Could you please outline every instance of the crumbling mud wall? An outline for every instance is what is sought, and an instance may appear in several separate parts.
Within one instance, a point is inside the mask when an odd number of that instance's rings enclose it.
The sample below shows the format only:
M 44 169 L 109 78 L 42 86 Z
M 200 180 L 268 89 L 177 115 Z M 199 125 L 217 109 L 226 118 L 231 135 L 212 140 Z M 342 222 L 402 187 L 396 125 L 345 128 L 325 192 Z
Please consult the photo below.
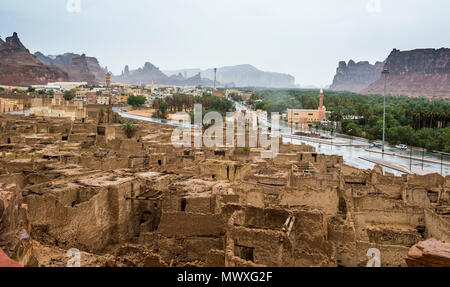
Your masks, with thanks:
M 362 170 L 345 165 L 341 156 L 321 155 L 308 145 L 281 144 L 279 156 L 273 159 L 262 158 L 260 146 L 246 150 L 239 148 L 175 148 L 171 142 L 172 129 L 161 125 L 139 123 L 135 134 L 129 139 L 120 124 L 98 123 L 98 119 L 70 120 L 53 118 L 0 115 L 0 246 L 8 256 L 25 266 L 66 266 L 66 250 L 76 248 L 82 252 L 82 266 L 349 266 L 365 266 L 368 260 L 367 252 L 371 247 L 381 250 L 381 266 L 408 266 L 408 252 L 420 242 L 430 239 L 448 241 L 450 226 L 450 175 L 445 178 L 437 174 L 422 176 L 414 175 L 394 176 L 377 167 L 372 170 Z
M 36 233 L 45 232 L 55 240 L 61 246 L 79 248 L 91 252 L 100 251 L 110 244 L 125 242 L 139 233 L 139 225 L 138 208 L 129 200 L 139 189 L 139 183 L 132 177 L 126 177 L 126 174 L 110 173 L 70 182 L 61 183 L 55 182 L 34 186 L 24 190 L 25 201 L 30 208 L 31 223 Z
M 251 266 L 255 265 L 262 266 L 334 266 L 335 250 L 332 244 L 327 241 L 327 224 L 322 212 L 303 209 L 263 209 L 254 207 L 236 206 L 226 206 L 226 213 L 231 214 L 227 224 L 225 255 L 225 265 L 230 267 L 246 265 Z
M 33 266 L 37 263 L 33 253 L 33 250 L 30 235 L 31 229 L 31 225 L 29 221 L 28 206 L 23 201 L 21 190 L 14 184 L 4 184 L 0 183 L 0 247 L 6 255 L 17 262 L 20 266 Z

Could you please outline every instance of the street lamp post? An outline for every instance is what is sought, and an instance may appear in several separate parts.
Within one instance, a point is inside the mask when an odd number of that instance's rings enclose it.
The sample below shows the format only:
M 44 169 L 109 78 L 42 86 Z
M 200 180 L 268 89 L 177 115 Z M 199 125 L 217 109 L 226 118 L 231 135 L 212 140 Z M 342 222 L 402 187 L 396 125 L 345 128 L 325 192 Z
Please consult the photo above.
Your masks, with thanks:
M 425 149 L 426 148 L 422 147 L 422 171 L 424 167 L 424 157 Z
M 410 150 L 410 173 L 412 173 L 412 158 L 413 148 L 411 145 Z
M 444 176 L 443 167 L 444 163 L 443 158 L 444 160 L 444 156 L 450 156 L 450 153 L 448 153 L 437 151 L 433 151 L 433 153 L 436 153 L 440 155 L 440 172 L 442 176 Z
M 384 154 L 385 148 L 385 137 L 386 119 L 386 85 L 387 77 L 389 73 L 389 71 L 388 69 L 384 69 L 382 72 L 382 73 L 384 76 L 384 90 L 383 99 L 384 97 L 383 104 L 383 126 L 382 145 L 382 154 Z
M 350 146 L 352 146 L 352 140 L 353 138 L 351 134 L 350 135 Z M 347 132 L 350 133 L 354 130 L 352 129 L 351 129 Z

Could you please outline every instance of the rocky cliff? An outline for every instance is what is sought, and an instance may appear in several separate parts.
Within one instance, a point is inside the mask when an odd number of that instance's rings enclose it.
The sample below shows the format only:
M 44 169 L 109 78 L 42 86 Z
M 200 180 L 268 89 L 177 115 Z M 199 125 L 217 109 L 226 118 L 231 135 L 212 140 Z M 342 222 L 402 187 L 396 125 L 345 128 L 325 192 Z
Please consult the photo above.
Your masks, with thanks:
M 410 249 L 405 260 L 409 267 L 450 267 L 450 243 L 446 243 L 432 238 L 427 240 L 419 242 Z
M 401 51 L 394 49 L 386 60 L 385 67 L 390 73 L 386 80 L 387 84 L 387 93 L 397 95 L 419 96 L 443 98 L 450 98 L 450 49 L 443 48 L 441 49 L 420 49 L 409 51 Z M 362 91 L 367 94 L 382 94 L 384 87 L 384 79 L 381 78 Z
M 336 91 L 349 91 L 358 93 L 367 88 L 371 84 L 380 79 L 384 64 L 381 62 L 377 62 L 373 65 L 366 61 L 355 63 L 352 59 L 347 63 L 343 61 L 339 62 L 339 66 L 338 67 L 332 84 L 330 89 Z
M 103 82 L 105 81 L 105 69 L 101 67 L 98 61 L 95 57 L 88 57 L 84 54 L 82 55 L 71 53 L 66 53 L 62 55 L 52 56 L 46 56 L 40 52 L 36 52 L 35 55 L 41 62 L 47 65 L 55 66 L 67 72 L 71 81 L 85 81 L 91 84 Z
M 148 62 L 146 62 L 143 67 L 135 70 L 130 71 L 128 66 L 125 67 L 121 75 L 117 76 L 113 76 L 112 79 L 115 82 L 137 85 L 146 84 L 148 85 L 153 83 L 160 85 L 168 85 L 191 86 L 195 86 L 199 85 L 206 86 L 213 86 L 213 81 L 200 77 L 202 76 L 198 73 L 189 78 L 185 78 L 180 72 L 178 75 L 168 76 L 162 72 L 159 68 Z
M 68 80 L 68 74 L 56 67 L 47 66 L 30 53 L 21 42 L 16 32 L 10 37 L 6 38 L 6 41 L 0 40 L 0 84 L 9 85 L 27 85 L 46 84 L 53 81 L 64 81 Z
M 242 65 L 222 67 L 217 69 L 217 81 L 229 85 L 240 87 L 248 86 L 257 87 L 286 88 L 291 88 L 295 87 L 295 78 L 288 74 L 269 72 L 265 72 L 258 69 L 251 65 L 245 64 Z M 165 71 L 165 73 L 171 75 L 180 73 L 189 77 L 201 72 L 201 76 L 210 80 L 214 81 L 214 69 L 211 68 L 206 70 L 194 69 L 179 70 Z
M 70 63 L 66 68 L 65 66 L 65 70 L 68 74 L 71 81 L 80 82 L 86 82 L 89 84 L 95 84 L 99 82 L 96 78 L 95 74 L 89 69 L 89 67 L 86 56 L 84 54 L 80 56 L 72 58 L 71 62 Z

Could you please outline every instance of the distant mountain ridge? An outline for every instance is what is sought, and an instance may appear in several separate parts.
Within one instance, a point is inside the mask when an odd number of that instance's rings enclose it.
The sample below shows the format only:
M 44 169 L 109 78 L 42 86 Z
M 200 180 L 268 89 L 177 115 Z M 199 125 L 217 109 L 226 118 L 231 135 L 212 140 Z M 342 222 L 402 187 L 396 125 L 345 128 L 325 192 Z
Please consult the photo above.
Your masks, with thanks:
M 135 70 L 130 70 L 127 64 L 120 75 L 116 75 L 112 77 L 113 81 L 127 84 L 138 85 L 148 85 L 153 83 L 159 85 L 168 85 L 191 86 L 196 86 L 200 85 L 205 86 L 213 86 L 214 82 L 208 79 L 203 79 L 199 73 L 198 73 L 190 77 L 185 77 L 181 74 L 176 75 L 168 76 L 162 72 L 156 66 L 149 62 L 146 62 L 143 67 Z
M 251 86 L 256 87 L 283 88 L 291 88 L 296 87 L 295 82 L 295 77 L 288 74 L 262 71 L 249 64 L 245 64 L 241 65 L 221 67 L 217 69 L 217 81 L 224 83 L 230 83 L 237 87 Z M 166 75 L 182 74 L 189 77 L 194 73 L 200 73 L 202 77 L 214 80 L 214 69 L 212 68 L 206 70 L 194 69 L 171 70 L 163 71 Z
M 47 84 L 48 81 L 61 81 L 68 80 L 68 74 L 56 67 L 50 67 L 42 63 L 33 55 L 29 51 L 21 42 L 17 33 L 14 32 L 11 37 L 7 37 L 5 42 L 0 37 L 0 84 L 9 85 L 28 85 Z

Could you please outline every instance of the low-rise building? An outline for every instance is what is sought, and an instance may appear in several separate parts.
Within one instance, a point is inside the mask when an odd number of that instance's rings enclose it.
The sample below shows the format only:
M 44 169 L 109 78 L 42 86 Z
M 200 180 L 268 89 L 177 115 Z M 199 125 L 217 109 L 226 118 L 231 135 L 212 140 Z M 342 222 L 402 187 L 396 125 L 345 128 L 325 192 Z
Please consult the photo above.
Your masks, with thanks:
M 5 113 L 21 111 L 23 111 L 24 106 L 21 102 L 20 100 L 16 99 L 0 98 L 0 114 Z
M 320 102 L 318 110 L 308 109 L 288 109 L 287 112 L 288 123 L 297 127 L 307 127 L 311 124 L 315 122 L 321 122 L 326 121 L 326 108 L 323 103 L 323 96 L 324 98 L 323 90 L 321 90 L 320 95 Z
M 118 94 L 120 95 L 115 95 L 111 96 L 111 103 L 112 105 L 116 105 L 127 104 L 128 98 L 130 96 L 123 94 Z
M 37 85 L 31 86 L 34 88 L 38 90 L 50 90 L 62 92 L 74 89 L 78 87 L 87 85 L 89 83 L 85 82 L 51 82 L 46 85 Z
M 55 94 L 53 99 L 43 98 L 33 98 L 30 110 L 31 115 L 46 117 L 66 118 L 70 118 L 72 120 L 78 120 L 87 118 L 86 106 L 84 102 L 71 101 L 67 101 L 64 99 L 62 94 Z
M 95 104 L 97 103 L 96 96 L 97 98 L 97 93 L 93 92 L 88 92 L 86 95 L 87 99 L 87 103 L 90 104 Z
M 104 105 L 110 105 L 111 103 L 111 96 L 107 95 L 100 95 L 96 97 L 96 100 L 97 104 Z

